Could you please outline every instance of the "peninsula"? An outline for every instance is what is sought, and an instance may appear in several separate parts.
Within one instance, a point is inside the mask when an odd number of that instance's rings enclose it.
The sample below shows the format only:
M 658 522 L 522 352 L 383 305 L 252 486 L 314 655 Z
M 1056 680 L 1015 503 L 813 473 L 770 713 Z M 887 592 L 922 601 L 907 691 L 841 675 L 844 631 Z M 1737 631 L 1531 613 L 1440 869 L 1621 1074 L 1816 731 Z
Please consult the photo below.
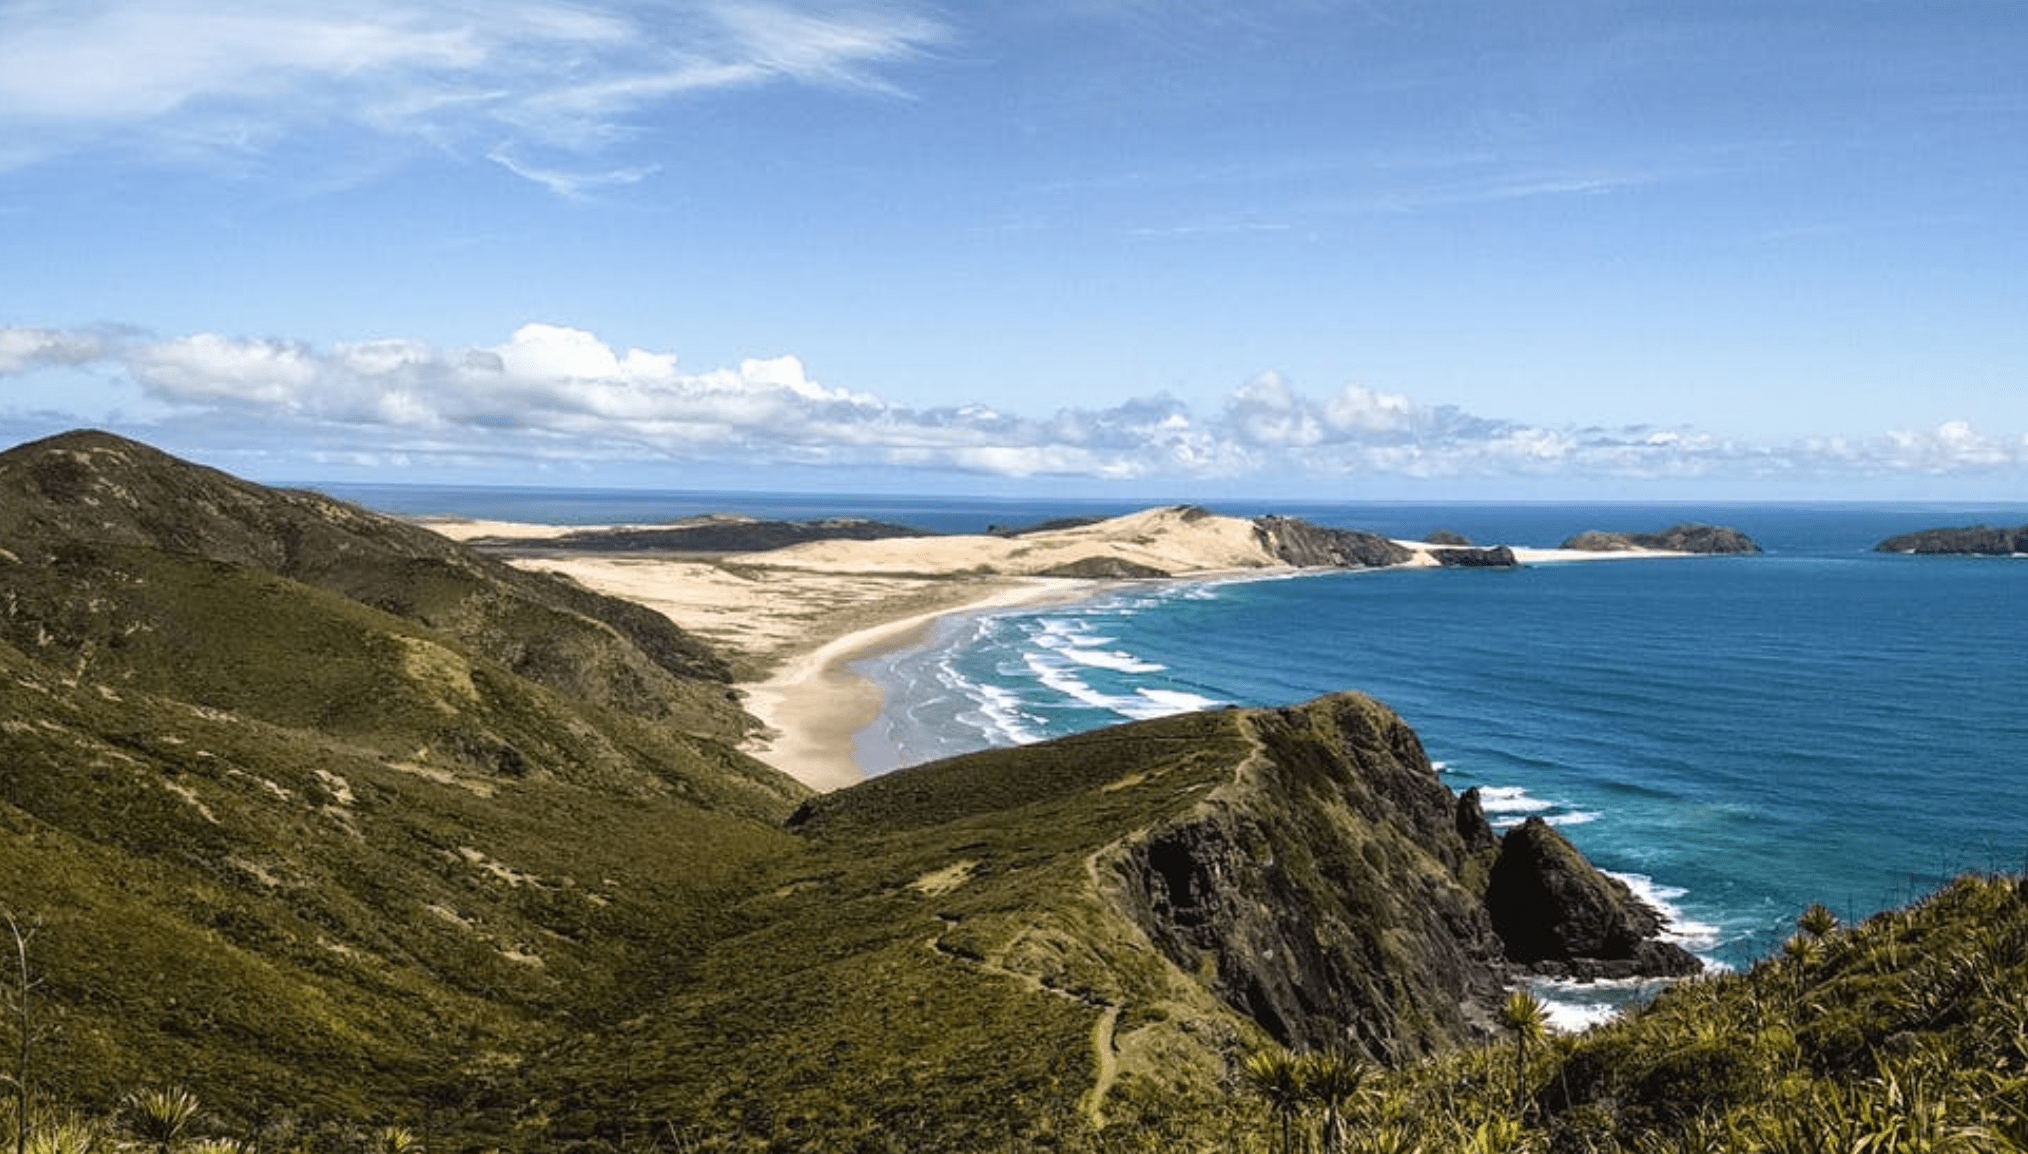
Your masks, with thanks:
M 528 570 L 557 574 L 593 590 L 650 607 L 711 644 L 731 662 L 746 709 L 761 721 L 746 750 L 815 789 L 838 789 L 865 776 L 853 760 L 853 737 L 878 717 L 882 702 L 878 687 L 849 669 L 853 662 L 919 641 L 939 617 L 1082 599 L 1123 580 L 1197 580 L 1339 569 L 1493 567 L 1757 551 L 1737 530 L 1681 525 L 1657 534 L 1584 534 L 1559 548 L 1476 547 L 1444 532 L 1431 541 L 1398 540 L 1276 516 L 1249 518 L 1217 514 L 1196 506 L 1169 506 L 1113 518 L 965 535 L 934 535 L 906 527 L 851 520 L 787 523 L 715 516 L 656 526 L 555 526 L 431 517 L 422 525 Z

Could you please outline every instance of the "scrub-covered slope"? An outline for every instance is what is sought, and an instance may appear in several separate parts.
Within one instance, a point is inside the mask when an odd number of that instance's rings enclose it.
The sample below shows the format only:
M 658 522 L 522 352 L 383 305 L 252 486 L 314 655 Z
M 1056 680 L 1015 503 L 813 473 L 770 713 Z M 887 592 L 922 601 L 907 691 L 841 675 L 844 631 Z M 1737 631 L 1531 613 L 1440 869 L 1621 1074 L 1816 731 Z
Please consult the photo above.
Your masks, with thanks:
M 91 1104 L 144 1084 L 181 1080 L 229 1115 L 284 1108 L 344 1117 L 411 1113 L 436 1096 L 477 1095 L 514 1078 L 530 1047 L 683 971 L 753 869 L 790 843 L 779 823 L 807 791 L 731 748 L 744 725 L 714 657 L 657 615 L 469 554 L 431 534 L 317 496 L 263 489 L 103 434 L 74 434 L 0 453 L 0 901 L 36 932 L 37 1079 Z
M 1245 1053 L 1266 1044 L 1351 1051 L 1394 1065 L 1484 1035 L 1511 968 L 1484 904 L 1485 881 L 1503 852 L 1475 810 L 1442 786 L 1411 730 L 1381 704 L 1348 693 L 1282 711 L 1228 710 L 1169 718 L 906 770 L 806 802 L 792 820 L 808 851 L 741 911 L 749 928 L 713 946 L 693 988 L 558 1061 L 559 1077 L 609 1096 L 622 1085 L 642 1127 L 841 1147 L 901 1133 L 911 1149 L 974 1149 L 1137 1117 L 1143 1109 L 1219 1099 Z
M 1522 957 L 1496 924 L 1643 925 L 1550 830 L 1496 842 L 1471 799 L 1450 795 L 1405 724 L 1376 702 L 1349 693 L 1285 710 L 1204 712 L 918 767 L 820 798 L 732 748 L 745 726 L 714 655 L 658 615 L 488 560 L 426 532 L 309 494 L 264 489 L 103 434 L 75 434 L 0 454 L 0 905 L 33 933 L 32 1099 L 103 1115 L 127 1090 L 178 1082 L 207 1103 L 209 1126 L 276 1145 L 289 1129 L 316 1149 L 354 1148 L 344 1126 L 394 1122 L 492 1147 L 737 1141 L 762 1147 L 980 1149 L 1014 1135 L 1046 1143 L 1222 1096 L 1242 1055 L 1257 1046 L 1338 1047 L 1396 1065 L 1480 1035 L 1514 962 L 1566 964 L 1596 939 L 1619 949 L 1628 935 L 1557 933 L 1565 958 Z M 0 1014 L 0 1054 L 17 1054 L 14 1017 Z M 1492 878 L 1521 898 L 1487 905 Z

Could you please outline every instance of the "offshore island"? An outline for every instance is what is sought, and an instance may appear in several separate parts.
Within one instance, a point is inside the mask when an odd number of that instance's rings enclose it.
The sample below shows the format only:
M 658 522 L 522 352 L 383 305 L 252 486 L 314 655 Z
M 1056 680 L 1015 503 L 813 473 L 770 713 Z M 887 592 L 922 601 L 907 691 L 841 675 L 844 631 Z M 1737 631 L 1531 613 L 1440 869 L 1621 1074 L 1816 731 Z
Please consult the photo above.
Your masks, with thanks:
M 1091 583 L 1315 565 L 1442 564 L 1438 548 L 1343 538 L 1179 508 L 974 542 L 811 540 L 734 556 L 531 544 L 569 534 L 405 522 L 305 491 L 262 487 L 105 433 L 78 432 L 0 452 L 0 899 L 11 955 L 0 993 L 7 1133 L 24 1149 L 521 1150 L 1294 1150 L 1297 1138 L 1331 1149 L 1794 1149 L 1827 1135 L 1866 1150 L 1909 1139 L 2021 1147 L 2028 914 L 2015 878 L 1966 878 L 1919 904 L 1845 928 L 1822 906 L 1802 913 L 1791 947 L 1746 975 L 1701 975 L 1656 914 L 1540 819 L 1495 834 L 1474 795 L 1445 788 L 1412 730 L 1381 703 L 1350 691 L 1288 706 L 1179 715 L 852 780 L 834 736 L 856 718 L 847 691 L 814 682 L 850 653 L 900 642 L 936 614 L 1089 591 Z M 1546 1039 L 1529 981 L 1680 978 L 1638 1013 L 1572 1038 Z M 1911 1120 L 1879 1095 L 1915 1086 L 1934 1107 Z M 1642 556 L 1643 540 L 1618 537 L 1591 557 Z

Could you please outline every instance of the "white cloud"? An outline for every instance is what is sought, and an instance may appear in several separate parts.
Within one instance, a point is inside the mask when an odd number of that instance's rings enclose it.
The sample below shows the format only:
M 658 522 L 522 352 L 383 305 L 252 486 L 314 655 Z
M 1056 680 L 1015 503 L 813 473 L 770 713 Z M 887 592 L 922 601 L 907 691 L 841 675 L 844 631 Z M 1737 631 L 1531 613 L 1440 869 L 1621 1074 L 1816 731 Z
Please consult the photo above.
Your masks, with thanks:
M 0 369 L 16 397 L 33 395 L 38 372 L 82 366 L 137 390 L 146 410 L 234 435 L 342 461 L 364 453 L 411 461 L 642 463 L 714 462 L 759 469 L 789 465 L 891 467 L 1009 476 L 1159 481 L 1390 477 L 1417 480 L 1559 479 L 1591 482 L 1761 478 L 1817 480 L 2016 475 L 2028 471 L 2028 437 L 1985 435 L 1961 420 L 1867 439 L 1824 438 L 1772 445 L 1743 444 L 1689 429 L 1543 427 L 1483 417 L 1353 385 L 1316 398 L 1274 373 L 1242 383 L 1208 421 L 1171 396 L 1132 398 L 1108 407 L 1023 415 L 980 404 L 920 409 L 825 385 L 796 357 L 753 358 L 729 367 L 687 370 L 673 353 L 615 346 L 584 330 L 530 323 L 492 346 L 447 349 L 403 338 L 343 343 L 324 348 L 286 341 L 203 333 L 163 340 L 38 328 L 0 328 Z
M 643 178 L 654 170 L 642 164 L 562 165 L 529 156 L 545 148 L 585 156 L 632 137 L 634 119 L 653 106 L 696 91 L 780 81 L 888 93 L 899 91 L 885 71 L 947 38 L 946 25 L 904 6 L 678 0 L 649 6 L 618 0 L 481 4 L 474 0 L 148 0 L 0 0 L 0 136 L 10 137 L 9 164 L 100 144 L 167 154 L 249 149 L 342 126 L 489 157 L 510 171 L 569 195 Z
M 1359 385 L 1348 385 L 1336 396 L 1323 405 L 1324 420 L 1331 429 L 1343 433 L 1384 432 L 1403 432 L 1413 427 L 1415 412 L 1414 404 L 1405 396 L 1377 393 Z
M 2028 457 L 2028 444 L 2021 436 L 2005 442 L 1980 435 L 1964 420 L 1952 420 L 1927 433 L 1899 431 L 1889 433 L 1887 439 L 1894 461 L 1900 468 L 1931 473 L 1946 473 L 1965 468 L 1988 468 L 2021 462 Z
M 303 393 L 318 377 L 318 365 L 306 347 L 274 341 L 234 339 L 211 334 L 199 334 L 171 341 L 148 345 L 134 351 L 129 360 L 130 372 L 161 400 L 179 404 L 214 404 L 232 408 L 299 408 Z
M 660 166 L 643 166 L 584 171 L 576 171 L 562 167 L 534 164 L 519 158 L 505 147 L 497 147 L 487 152 L 487 159 L 517 176 L 541 186 L 566 199 L 580 199 L 593 191 L 637 184 L 657 174 Z
M 486 51 L 463 22 L 436 22 L 379 4 L 311 5 L 280 2 L 249 11 L 246 6 L 194 0 L 79 0 L 61 5 L 30 1 L 0 5 L 0 104 L 9 119 L 91 121 L 156 118 L 202 98 L 269 98 L 315 79 L 356 77 L 394 70 L 467 70 L 482 62 Z
M 1264 448 L 1315 446 L 1324 437 L 1312 404 L 1298 395 L 1279 374 L 1269 372 L 1256 377 L 1245 384 L 1226 401 L 1225 423 L 1233 435 L 1244 444 Z
M 84 364 L 98 359 L 105 351 L 104 341 L 96 335 L 35 328 L 0 328 L 0 376 L 22 373 L 36 367 L 66 364 Z
M 822 12 L 803 11 L 778 3 L 720 3 L 713 11 L 737 48 L 732 55 L 774 74 L 809 83 L 822 83 L 893 93 L 897 91 L 873 66 L 893 63 L 919 54 L 923 47 L 943 39 L 943 28 L 931 19 L 904 11 L 867 8 Z

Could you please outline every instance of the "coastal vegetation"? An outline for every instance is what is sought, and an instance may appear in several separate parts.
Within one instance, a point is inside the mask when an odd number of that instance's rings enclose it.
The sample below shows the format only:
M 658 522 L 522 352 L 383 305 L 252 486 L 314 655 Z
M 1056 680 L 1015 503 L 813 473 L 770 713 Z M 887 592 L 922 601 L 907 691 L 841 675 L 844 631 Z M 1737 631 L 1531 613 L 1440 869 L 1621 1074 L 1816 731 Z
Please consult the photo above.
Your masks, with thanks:
M 101 434 L 79 434 L 0 454 L 0 903 L 10 935 L 0 991 L 0 1142 L 27 1150 L 1572 1150 L 2021 1148 L 2028 1047 L 2028 918 L 2016 879 L 1967 877 L 1917 905 L 1843 928 L 1824 910 L 1801 911 L 1793 947 L 1748 973 L 1687 979 L 1627 1018 L 1576 1037 L 1545 1035 L 1527 984 L 1549 975 L 1675 972 L 1655 918 L 1539 821 L 1495 838 L 1474 798 L 1446 790 L 1410 728 L 1378 702 L 1348 693 L 1285 709 L 1209 711 L 951 760 L 819 796 L 738 751 L 749 728 L 718 655 L 660 617 L 323 498 L 260 488 Z
M 1644 1008 L 1581 1034 L 1536 1036 L 1518 1010 L 1512 1035 L 1387 1069 L 1329 1051 L 1299 1054 L 1270 1044 L 1233 1052 L 1233 1064 L 1212 1089 L 1194 1094 L 1143 1085 L 1108 1108 L 1103 1125 L 1084 1113 L 1039 1109 L 1023 1136 L 994 1135 L 936 1123 L 935 1112 L 961 1107 L 927 1073 L 914 1095 L 881 1114 L 873 1087 L 831 1084 L 828 1116 L 751 1112 L 690 1126 L 651 1123 L 622 1095 L 600 1103 L 606 1135 L 566 1143 L 580 1150 L 677 1151 L 843 1150 L 1286 1151 L 2017 1151 L 2028 1148 L 2028 905 L 2020 878 L 1966 876 L 1909 907 L 1881 913 L 1856 926 L 1800 931 L 1812 948 L 1789 951 L 1749 971 L 1682 981 Z M 379 1151 L 474 1148 L 464 1119 L 448 1109 L 405 1123 L 315 1121 L 284 1101 L 248 1118 L 220 1112 L 180 1085 L 143 1088 L 105 1108 L 80 1107 L 64 1089 L 44 1089 L 24 1117 L 15 1106 L 0 1112 L 0 1136 L 46 1152 L 119 1149 Z M 530 1132 L 508 1146 L 551 1148 Z

